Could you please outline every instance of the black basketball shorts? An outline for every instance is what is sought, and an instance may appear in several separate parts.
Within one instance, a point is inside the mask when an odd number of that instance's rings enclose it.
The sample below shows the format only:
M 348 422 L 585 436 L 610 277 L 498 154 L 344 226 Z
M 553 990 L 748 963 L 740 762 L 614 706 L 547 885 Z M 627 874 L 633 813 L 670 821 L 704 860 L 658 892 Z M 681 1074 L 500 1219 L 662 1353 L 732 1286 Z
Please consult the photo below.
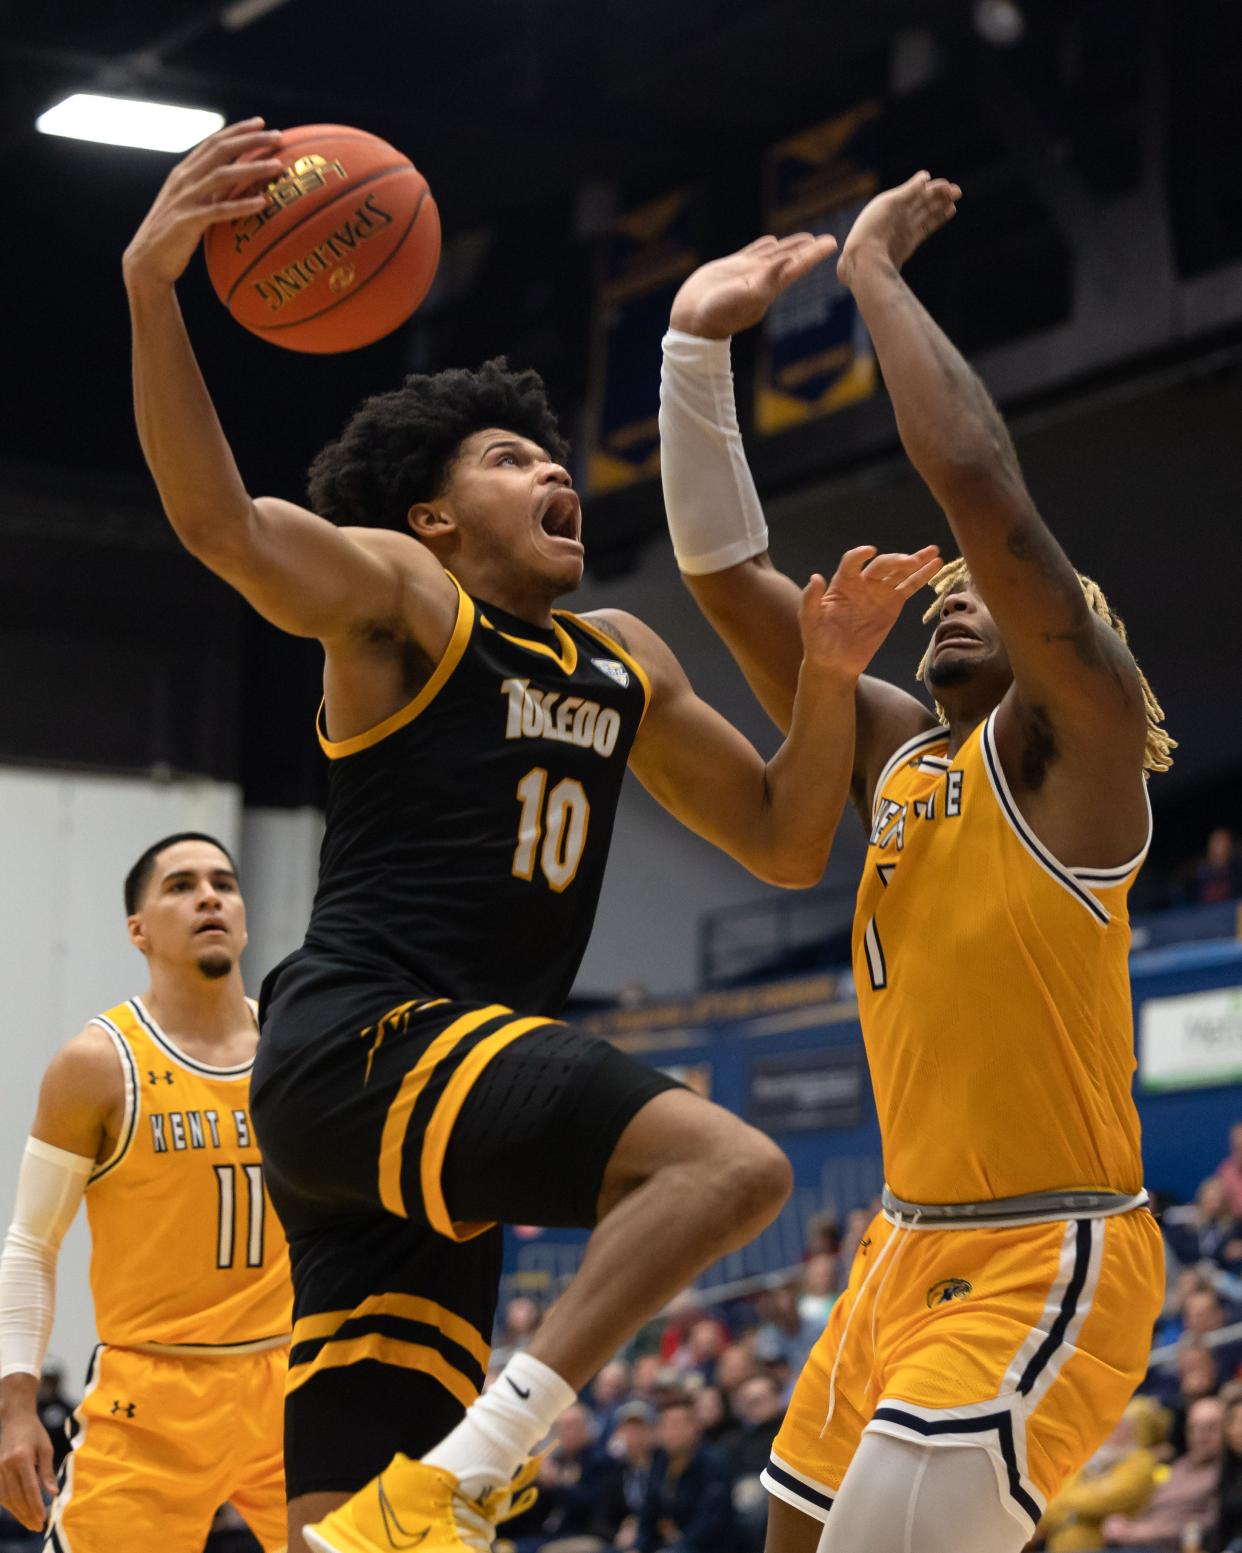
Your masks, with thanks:
M 592 1227 L 606 1166 L 624 1129 L 643 1106 L 675 1082 L 564 1023 L 497 1005 L 448 1001 L 356 969 L 301 955 L 279 967 L 264 987 L 261 1040 L 252 1083 L 251 1107 L 271 1197 L 289 1239 L 294 1287 L 294 1324 L 286 1405 L 286 1471 L 290 1498 L 314 1491 L 356 1490 L 382 1470 L 396 1451 L 419 1457 L 453 1426 L 484 1384 L 506 1223 Z

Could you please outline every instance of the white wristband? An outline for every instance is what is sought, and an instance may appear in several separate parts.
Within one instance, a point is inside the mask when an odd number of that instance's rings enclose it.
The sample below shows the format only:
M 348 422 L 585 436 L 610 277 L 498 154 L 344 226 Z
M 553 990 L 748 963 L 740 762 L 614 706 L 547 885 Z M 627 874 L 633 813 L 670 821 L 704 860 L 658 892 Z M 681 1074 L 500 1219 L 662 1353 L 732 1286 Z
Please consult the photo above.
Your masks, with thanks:
M 711 340 L 672 329 L 664 336 L 660 402 L 661 470 L 668 526 L 679 568 L 684 574 L 699 575 L 727 569 L 765 551 L 769 540 L 766 523 L 743 448 L 734 399 L 729 340 Z
M 0 1378 L 16 1373 L 40 1374 L 54 1318 L 56 1264 L 60 1245 L 77 1211 L 95 1161 L 29 1137 L 22 1162 L 14 1214 L 0 1257 Z

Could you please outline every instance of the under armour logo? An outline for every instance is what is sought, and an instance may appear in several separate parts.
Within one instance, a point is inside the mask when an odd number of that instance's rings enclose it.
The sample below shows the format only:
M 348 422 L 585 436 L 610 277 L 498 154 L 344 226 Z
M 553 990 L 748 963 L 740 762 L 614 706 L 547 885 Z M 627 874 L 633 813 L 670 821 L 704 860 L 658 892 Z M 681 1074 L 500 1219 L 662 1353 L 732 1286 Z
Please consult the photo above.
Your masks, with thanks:
M 409 1550 L 420 1546 L 427 1537 L 431 1529 L 430 1525 L 415 1533 L 406 1530 L 400 1523 L 385 1491 L 382 1475 L 377 1481 L 378 1498 L 383 1528 L 390 1547 L 396 1550 Z M 402 1540 L 398 1541 L 398 1535 Z
M 865 1255 L 872 1243 L 871 1237 L 864 1237 L 859 1244 L 859 1252 Z
M 136 1406 L 133 1402 L 129 1402 L 123 1403 L 118 1400 L 114 1400 L 110 1411 L 112 1415 L 122 1415 L 131 1419 L 135 1416 Z
M 150 1085 L 157 1085 L 161 1080 L 170 1085 L 174 1082 L 174 1078 L 170 1070 L 165 1070 L 162 1074 L 158 1074 L 155 1070 L 148 1070 Z

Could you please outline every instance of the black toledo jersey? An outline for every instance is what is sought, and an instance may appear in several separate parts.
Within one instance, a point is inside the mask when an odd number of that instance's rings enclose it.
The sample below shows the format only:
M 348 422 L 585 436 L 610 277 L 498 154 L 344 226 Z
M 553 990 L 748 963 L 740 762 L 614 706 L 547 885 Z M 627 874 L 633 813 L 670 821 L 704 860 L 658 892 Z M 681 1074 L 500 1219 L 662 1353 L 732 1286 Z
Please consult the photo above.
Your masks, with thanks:
M 318 889 L 306 940 L 306 951 L 408 978 L 421 990 L 455 999 L 497 1001 L 518 1009 L 554 1013 L 567 997 L 590 936 L 627 757 L 650 696 L 645 674 L 617 643 L 574 615 L 556 610 L 551 630 L 533 627 L 465 594 L 459 587 L 459 610 L 449 647 L 426 685 L 407 706 L 362 736 L 334 742 L 319 734 L 332 766 Z

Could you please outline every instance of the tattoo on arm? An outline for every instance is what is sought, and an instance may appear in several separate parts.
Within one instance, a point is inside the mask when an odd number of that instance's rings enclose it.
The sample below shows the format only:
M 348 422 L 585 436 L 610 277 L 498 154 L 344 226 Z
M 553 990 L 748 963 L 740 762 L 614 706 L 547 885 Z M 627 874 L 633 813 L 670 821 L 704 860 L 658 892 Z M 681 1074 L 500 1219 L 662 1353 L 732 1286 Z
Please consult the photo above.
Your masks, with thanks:
M 628 652 L 632 650 L 626 637 L 614 619 L 609 618 L 605 623 L 606 634 L 610 636 L 622 649 Z

